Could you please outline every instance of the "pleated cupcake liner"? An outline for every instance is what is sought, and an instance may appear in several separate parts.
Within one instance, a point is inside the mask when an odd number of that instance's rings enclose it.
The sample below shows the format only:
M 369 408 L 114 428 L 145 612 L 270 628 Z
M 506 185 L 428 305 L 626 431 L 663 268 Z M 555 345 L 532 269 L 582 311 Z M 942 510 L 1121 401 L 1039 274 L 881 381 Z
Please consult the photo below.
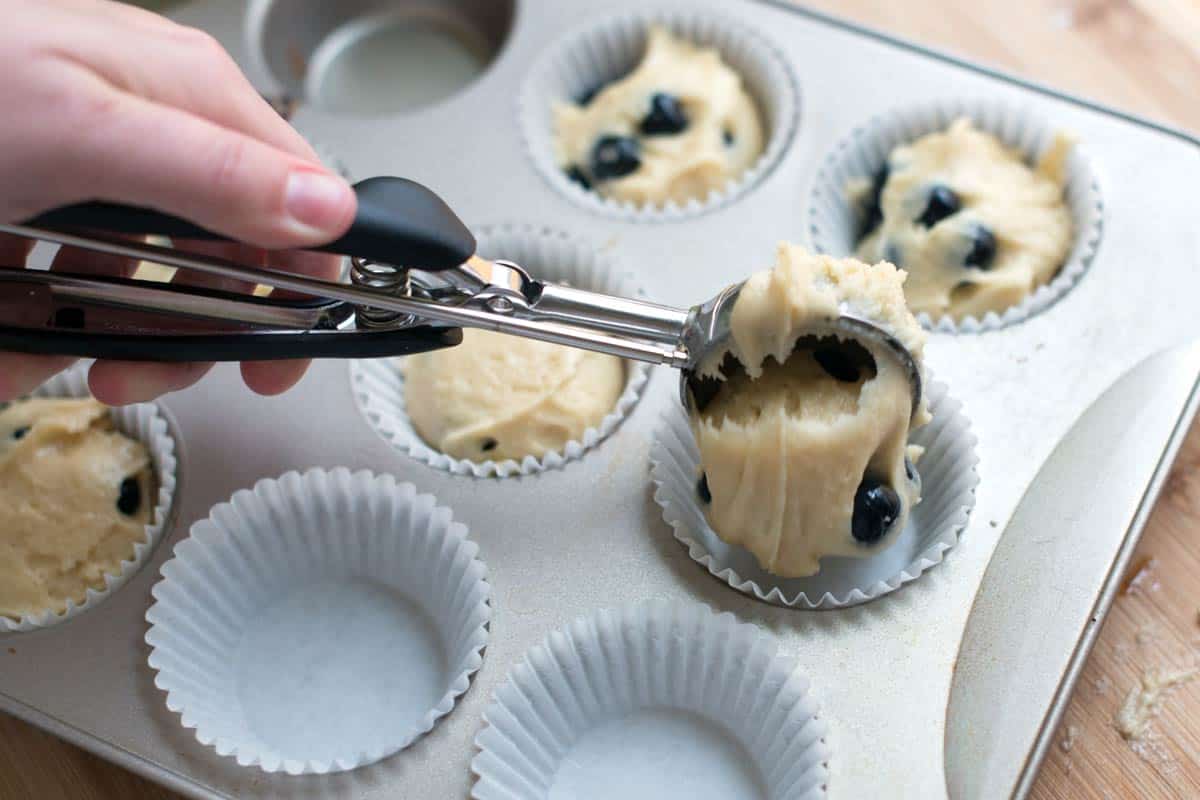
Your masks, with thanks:
M 976 127 L 1025 154 L 1032 165 L 1063 129 L 1032 109 L 988 98 L 956 98 L 883 113 L 856 129 L 836 146 L 817 174 L 810 201 L 808 219 L 810 240 L 817 251 L 836 256 L 852 255 L 856 249 L 861 220 L 847 189 L 852 181 L 876 175 L 892 151 L 925 135 L 947 129 L 955 120 L 967 116 Z M 1012 326 L 1050 307 L 1078 283 L 1092 261 L 1102 239 L 1104 208 L 1099 180 L 1086 153 L 1086 141 L 1073 146 L 1068 159 L 1064 195 L 1073 223 L 1073 245 L 1063 265 L 1050 281 L 1027 295 L 1021 302 L 1000 312 L 989 311 L 981 319 L 969 315 L 956 322 L 949 314 L 935 319 L 923 312 L 916 317 L 928 329 L 946 333 L 978 333 Z
M 821 559 L 821 570 L 813 576 L 794 578 L 776 576 L 763 569 L 754 554 L 739 545 L 724 542 L 709 525 L 695 489 L 701 469 L 699 452 L 682 405 L 666 410 L 650 453 L 654 496 L 675 536 L 687 549 L 691 558 L 733 589 L 774 605 L 806 609 L 829 609 L 851 606 L 877 599 L 914 580 L 943 560 L 946 552 L 956 544 L 974 506 L 978 479 L 974 437 L 960 403 L 949 396 L 946 385 L 934 381 L 927 371 L 924 391 L 933 420 L 912 433 L 909 442 L 926 448 L 917 465 L 922 484 L 922 498 L 910 511 L 908 524 L 891 546 L 860 558 L 831 556 Z
M 570 441 L 560 450 L 516 460 L 478 462 L 456 458 L 431 447 L 416 431 L 406 410 L 403 372 L 395 359 L 371 359 L 351 361 L 350 377 L 357 406 L 374 429 L 397 450 L 433 468 L 453 474 L 478 478 L 527 476 L 562 467 L 582 457 L 614 433 L 639 400 L 649 376 L 648 364 L 625 360 L 625 386 L 614 407 L 596 427 L 587 429 L 579 439 Z M 512 260 L 529 270 L 537 278 L 622 297 L 636 298 L 645 296 L 639 284 L 595 244 L 555 231 L 528 225 L 503 224 L 482 226 L 475 230 L 479 253 L 485 257 Z
M 149 661 L 168 706 L 200 742 L 243 765 L 292 774 L 339 772 L 372 763 L 407 747 L 451 711 L 481 665 L 490 621 L 489 584 L 465 527 L 431 496 L 389 476 L 340 469 L 291 472 L 240 491 L 196 524 L 164 565 L 147 614 Z
M 497 691 L 484 714 L 485 726 L 475 740 L 479 750 L 470 767 L 477 778 L 471 796 L 479 800 L 555 800 L 559 798 L 620 797 L 632 800 L 671 798 L 768 797 L 777 800 L 811 800 L 825 796 L 830 752 L 825 740 L 827 726 L 820 716 L 807 680 L 797 671 L 795 661 L 780 654 L 773 635 L 696 603 L 656 600 L 593 613 L 556 632 L 526 654 Z
M 158 489 L 150 524 L 145 526 L 142 538 L 134 543 L 129 557 L 121 562 L 117 572 L 103 575 L 103 587 L 87 588 L 84 601 L 68 600 L 65 610 L 48 609 L 16 619 L 0 615 L 0 632 L 24 632 L 52 626 L 69 620 L 100 604 L 120 588 L 139 571 L 174 520 L 175 503 L 179 489 L 178 464 L 180 446 L 176 427 L 163 408 L 152 402 L 111 408 L 109 413 L 117 430 L 143 444 L 150 455 Z M 32 393 L 32 397 L 86 398 L 91 396 L 87 383 L 87 364 L 78 364 L 47 381 Z
M 780 162 L 796 130 L 800 104 L 798 82 L 778 47 L 765 35 L 711 7 L 691 5 L 639 9 L 596 19 L 567 35 L 537 63 L 520 91 L 518 113 L 527 154 L 540 174 L 560 193 L 592 212 L 628 221 L 665 222 L 687 219 L 729 205 L 760 182 Z M 631 72 L 645 52 L 648 29 L 659 24 L 685 40 L 719 51 L 725 63 L 740 75 L 763 116 L 766 143 L 762 154 L 754 164 L 722 188 L 681 205 L 671 201 L 659 208 L 603 197 L 572 182 L 555 159 L 553 109 L 556 102 L 572 101 L 588 89 L 612 82 Z

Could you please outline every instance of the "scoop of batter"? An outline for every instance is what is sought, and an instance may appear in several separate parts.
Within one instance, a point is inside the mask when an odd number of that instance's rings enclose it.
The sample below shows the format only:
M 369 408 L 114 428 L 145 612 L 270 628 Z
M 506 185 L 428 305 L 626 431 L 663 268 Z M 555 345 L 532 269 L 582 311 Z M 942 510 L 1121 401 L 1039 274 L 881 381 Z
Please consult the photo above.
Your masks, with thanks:
M 677 38 L 662 27 L 651 27 L 645 57 L 630 74 L 573 103 L 558 103 L 555 108 L 557 162 L 573 180 L 601 195 L 641 205 L 660 206 L 670 201 L 681 204 L 692 198 L 703 200 L 712 191 L 721 189 L 756 162 L 763 149 L 763 131 L 758 109 L 743 85 L 741 77 L 723 62 L 718 52 Z
M 515 459 L 561 451 L 569 441 L 580 440 L 587 429 L 596 427 L 611 412 L 623 390 L 625 377 L 623 362 L 614 357 L 486 331 L 466 329 L 460 346 L 408 357 L 404 363 L 407 411 L 416 431 L 431 446 L 454 457 L 475 461 Z
M 1072 243 L 1072 220 L 1064 200 L 1065 162 L 1073 142 L 1060 135 L 1034 168 L 1028 167 L 1019 151 L 1007 147 L 991 135 L 977 130 L 968 119 L 959 119 L 945 131 L 932 133 L 894 150 L 870 186 L 865 180 L 850 188 L 863 210 L 867 228 L 855 254 L 864 261 L 888 260 L 910 273 L 904 289 L 913 312 L 927 312 L 935 319 L 946 314 L 958 320 L 968 316 L 982 317 L 988 311 L 1001 312 L 1053 278 L 1066 259 Z
M 115 430 L 106 407 L 91 399 L 33 399 L 17 402 L 0 412 L 0 614 L 15 618 L 51 609 L 62 613 L 69 600 L 84 601 L 87 588 L 103 589 L 105 575 L 119 572 L 121 562 L 134 556 L 134 544 L 144 539 L 144 528 L 152 519 L 155 491 L 151 460 L 145 446 Z
M 903 300 L 904 273 L 886 262 L 871 266 L 852 260 L 813 255 L 798 246 L 783 244 L 774 268 L 747 279 L 732 310 L 730 348 L 702 366 L 701 375 L 719 382 L 711 399 L 690 419 L 704 471 L 697 489 L 711 527 L 722 539 L 750 550 L 765 570 L 787 578 L 818 573 L 824 555 L 868 556 L 894 543 L 921 491 L 913 462 L 920 450 L 907 444 L 910 429 L 929 420 L 924 405 L 913 414 L 909 382 L 902 366 L 892 357 L 858 341 L 808 335 L 816 323 L 836 317 L 842 304 L 894 334 L 919 362 L 925 337 Z

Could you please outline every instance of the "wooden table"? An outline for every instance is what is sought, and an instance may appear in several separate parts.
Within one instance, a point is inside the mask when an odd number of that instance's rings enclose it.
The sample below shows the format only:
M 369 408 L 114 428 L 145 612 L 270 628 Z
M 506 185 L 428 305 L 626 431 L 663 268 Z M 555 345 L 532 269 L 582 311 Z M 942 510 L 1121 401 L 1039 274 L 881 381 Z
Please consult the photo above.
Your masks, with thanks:
M 1111 723 L 1124 697 L 1145 668 L 1190 666 L 1200 654 L 1200 548 L 1194 545 L 1200 505 L 1200 427 L 1193 428 L 1146 532 L 1134 565 L 1155 559 L 1131 591 L 1118 597 L 1065 716 L 1065 723 L 1032 794 L 1034 800 L 1101 800 L 1137 797 L 1151 798 L 1200 797 L 1200 681 L 1177 689 L 1154 723 L 1154 744 L 1139 754 L 1123 741 Z M 812 5 L 943 49 L 947 49 L 1117 106 L 1200 131 L 1200 0 L 980 0 L 970 3 L 929 0 L 808 0 Z M 0 715 L 0 798 L 49 798 L 157 800 L 175 795 L 20 722 Z

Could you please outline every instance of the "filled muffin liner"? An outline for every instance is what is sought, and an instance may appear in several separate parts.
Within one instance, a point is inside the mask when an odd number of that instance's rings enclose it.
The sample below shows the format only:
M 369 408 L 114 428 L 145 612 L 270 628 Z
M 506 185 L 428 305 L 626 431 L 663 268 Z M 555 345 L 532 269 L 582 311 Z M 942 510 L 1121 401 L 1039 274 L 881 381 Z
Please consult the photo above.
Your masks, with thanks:
M 242 765 L 295 774 L 339 772 L 374 762 L 409 746 L 451 710 L 481 665 L 489 630 L 490 611 L 487 573 L 467 532 L 435 498 L 391 477 L 340 468 L 287 473 L 238 492 L 195 525 L 161 569 L 162 578 L 152 589 L 155 602 L 146 612 L 150 667 L 156 671 L 155 685 L 166 693 L 166 705 L 201 742 Z M 362 601 L 358 586 L 389 599 L 378 605 Z M 268 677 L 268 699 L 258 703 L 255 686 Z M 349 591 L 350 601 L 321 601 Z M 414 675 L 429 676 L 420 688 Z
M 527 153 L 539 173 L 560 193 L 593 212 L 628 221 L 664 222 L 690 218 L 729 205 L 759 182 L 780 162 L 796 130 L 800 104 L 798 83 L 788 63 L 776 45 L 766 35 L 708 6 L 670 6 L 633 10 L 593 20 L 565 36 L 538 61 L 527 78 L 518 97 L 518 112 Z M 719 50 L 724 62 L 741 76 L 763 118 L 765 147 L 758 160 L 739 176 L 706 197 L 692 199 L 682 205 L 672 201 L 658 207 L 603 197 L 572 182 L 556 161 L 554 144 L 555 128 L 553 109 L 556 102 L 572 101 L 589 89 L 612 82 L 630 73 L 645 53 L 647 32 L 652 24 L 660 24 L 682 39 Z
M 87 588 L 84 601 L 68 600 L 65 611 L 49 609 L 15 619 L 0 614 L 0 632 L 25 632 L 62 623 L 98 605 L 121 587 L 141 568 L 174 520 L 175 504 L 179 486 L 178 469 L 179 445 L 177 430 L 165 410 L 154 402 L 111 408 L 110 415 L 117 430 L 143 444 L 150 455 L 157 485 L 157 492 L 151 522 L 145 526 L 142 538 L 135 542 L 129 558 L 121 562 L 117 573 L 104 574 L 104 587 Z M 30 397 L 84 398 L 91 397 L 87 382 L 87 365 L 78 364 L 48 380 L 31 393 Z
M 817 251 L 840 257 L 855 253 L 861 220 L 847 189 L 853 180 L 874 176 L 895 148 L 907 144 L 925 135 L 944 130 L 958 118 L 969 117 L 977 128 L 1020 150 L 1031 165 L 1048 149 L 1057 133 L 1071 134 L 1068 126 L 1058 126 L 1031 108 L 1017 107 L 998 100 L 958 98 L 884 113 L 859 127 L 837 145 L 825 161 L 816 178 L 810 202 L 808 222 L 811 242 Z M 1086 154 L 1086 140 L 1074 144 L 1068 157 L 1064 195 L 1073 223 L 1073 243 L 1065 262 L 1052 279 L 1026 296 L 1021 302 L 1000 312 L 989 311 L 981 319 L 969 315 L 956 322 L 949 314 L 934 319 L 924 311 L 916 317 L 928 329 L 948 333 L 978 333 L 1014 325 L 1053 305 L 1079 281 L 1096 253 L 1102 236 L 1104 209 L 1099 180 Z
M 699 453 L 683 406 L 676 404 L 665 412 L 651 452 L 654 498 L 677 539 L 686 547 L 691 558 L 734 589 L 775 605 L 806 609 L 833 609 L 865 603 L 894 591 L 942 561 L 968 523 L 978 481 L 974 437 L 960 403 L 948 396 L 946 385 L 933 381 L 927 372 L 924 391 L 933 420 L 911 433 L 909 442 L 926 448 L 916 465 L 922 481 L 922 499 L 911 509 L 908 523 L 892 546 L 864 557 L 824 557 L 817 575 L 787 579 L 767 572 L 748 549 L 722 541 L 709 525 L 695 489 L 702 470 Z
M 438 470 L 480 478 L 530 475 L 558 468 L 581 457 L 613 433 L 639 400 L 649 375 L 649 366 L 642 362 L 624 360 L 625 385 L 614 407 L 596 427 L 587 429 L 579 440 L 569 441 L 561 451 L 552 451 L 539 458 L 531 455 L 519 460 L 477 462 L 455 458 L 432 447 L 420 437 L 406 411 L 403 372 L 397 359 L 365 359 L 350 362 L 351 387 L 358 407 L 375 430 L 396 449 Z M 479 227 L 475 232 L 481 256 L 511 260 L 526 268 L 535 278 L 566 284 L 576 288 L 632 298 L 644 297 L 644 292 L 632 276 L 622 271 L 604 248 L 557 231 L 526 225 L 499 224 Z
M 652 600 L 594 612 L 551 634 L 516 664 L 484 713 L 485 726 L 475 739 L 479 750 L 470 767 L 477 778 L 470 795 L 478 800 L 547 800 L 560 767 L 569 760 L 582 737 L 598 725 L 613 724 L 639 711 L 681 711 L 707 720 L 742 746 L 759 773 L 766 796 L 778 800 L 825 798 L 830 750 L 825 741 L 827 726 L 820 716 L 807 679 L 798 672 L 795 660 L 780 653 L 775 638 L 754 625 L 739 622 L 729 613 L 716 614 L 705 605 L 682 601 Z M 628 749 L 612 753 L 613 787 L 627 770 Z M 663 743 L 670 749 L 684 747 L 685 741 Z

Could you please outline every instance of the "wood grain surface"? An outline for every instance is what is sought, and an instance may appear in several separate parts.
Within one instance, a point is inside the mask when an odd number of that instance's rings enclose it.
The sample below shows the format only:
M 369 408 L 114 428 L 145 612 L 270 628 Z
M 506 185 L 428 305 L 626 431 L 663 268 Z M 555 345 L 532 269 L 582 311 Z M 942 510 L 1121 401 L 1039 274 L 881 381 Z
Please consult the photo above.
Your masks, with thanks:
M 1196 544 L 1200 514 L 1200 424 L 1192 430 L 1145 533 L 1134 566 L 1146 568 L 1117 599 L 1083 675 L 1032 795 L 1035 800 L 1117 800 L 1125 798 L 1200 798 L 1200 680 L 1180 687 L 1167 697 L 1145 743 L 1134 748 L 1121 737 L 1112 723 L 1125 697 L 1147 669 L 1190 667 L 1200 653 L 1200 547 Z M 964 3 L 947 0 L 809 0 L 813 6 L 1133 111 L 1200 132 L 1200 0 L 986 0 Z M 47 798 L 158 800 L 177 796 L 14 719 L 0 715 L 0 799 Z

